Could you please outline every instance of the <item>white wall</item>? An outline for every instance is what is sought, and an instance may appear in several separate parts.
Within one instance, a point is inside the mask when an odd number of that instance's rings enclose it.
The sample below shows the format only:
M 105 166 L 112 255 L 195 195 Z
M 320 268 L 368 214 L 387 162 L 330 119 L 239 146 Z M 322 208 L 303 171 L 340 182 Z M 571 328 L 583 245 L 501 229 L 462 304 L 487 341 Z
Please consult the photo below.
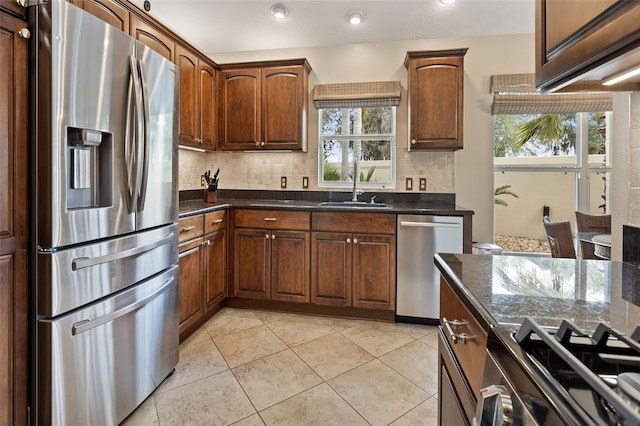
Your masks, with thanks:
M 404 41 L 306 48 L 215 54 L 209 55 L 218 63 L 284 59 L 306 57 L 313 69 L 310 76 L 308 153 L 218 153 L 198 154 L 180 150 L 180 189 L 199 188 L 200 170 L 221 168 L 221 188 L 280 189 L 280 176 L 288 176 L 289 189 L 301 189 L 302 176 L 310 176 L 310 190 L 317 189 L 317 149 L 318 117 L 312 101 L 312 92 L 314 84 L 386 80 L 399 80 L 403 88 L 401 102 L 397 112 L 397 152 L 396 191 L 404 191 L 405 177 L 413 177 L 416 190 L 419 177 L 427 177 L 427 192 L 455 192 L 458 204 L 475 211 L 473 222 L 473 240 L 493 242 L 493 121 L 490 111 L 489 77 L 494 74 L 517 73 L 529 73 L 534 71 L 534 34 L 520 35 Z M 469 47 L 465 57 L 464 104 L 464 149 L 456 152 L 408 152 L 406 73 L 403 63 L 407 51 L 452 49 Z

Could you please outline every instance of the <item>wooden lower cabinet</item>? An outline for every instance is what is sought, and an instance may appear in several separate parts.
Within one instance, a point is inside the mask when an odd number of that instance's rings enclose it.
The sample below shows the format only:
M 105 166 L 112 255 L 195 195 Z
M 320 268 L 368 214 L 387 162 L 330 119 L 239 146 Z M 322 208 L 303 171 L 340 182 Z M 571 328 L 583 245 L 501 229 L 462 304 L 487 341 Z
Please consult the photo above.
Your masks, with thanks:
M 236 228 L 235 233 L 234 250 L 234 296 L 241 297 L 309 303 L 309 262 L 310 236 L 308 231 L 297 231 Z
M 312 303 L 324 305 L 390 310 L 395 309 L 395 236 L 390 235 L 314 232 L 312 236 L 312 283 L 311 299 Z
M 203 298 L 202 293 L 203 271 L 203 237 L 186 242 L 180 245 L 179 252 L 179 326 L 181 334 L 201 318 L 203 313 Z
M 225 229 L 205 236 L 203 255 L 206 270 L 204 278 L 204 309 L 205 313 L 216 307 L 226 297 L 226 288 L 225 284 L 226 278 L 226 244 L 227 242 Z
M 227 263 L 226 212 L 222 210 L 179 219 L 179 331 L 181 340 L 212 315 L 221 304 L 226 296 Z

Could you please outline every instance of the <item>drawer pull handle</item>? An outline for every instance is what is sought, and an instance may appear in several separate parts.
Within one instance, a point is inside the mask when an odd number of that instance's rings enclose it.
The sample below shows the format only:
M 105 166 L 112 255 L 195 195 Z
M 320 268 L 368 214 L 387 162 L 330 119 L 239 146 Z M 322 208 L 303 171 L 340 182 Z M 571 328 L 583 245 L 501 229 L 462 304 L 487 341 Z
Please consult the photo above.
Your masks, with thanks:
M 461 325 L 463 325 L 467 322 L 461 321 L 456 320 L 450 321 L 443 317 L 442 321 L 447 333 L 453 344 L 456 344 L 460 343 L 465 344 L 471 337 L 464 333 L 455 334 L 454 330 L 457 331 L 457 328 Z
M 265 216 L 264 221 L 273 222 L 277 221 L 277 218 L 273 217 L 266 217 Z
M 196 228 L 195 226 L 186 226 L 182 228 L 183 233 L 184 232 L 187 232 L 192 230 Z
M 217 224 L 222 223 L 223 219 L 215 219 L 211 222 L 214 224 Z

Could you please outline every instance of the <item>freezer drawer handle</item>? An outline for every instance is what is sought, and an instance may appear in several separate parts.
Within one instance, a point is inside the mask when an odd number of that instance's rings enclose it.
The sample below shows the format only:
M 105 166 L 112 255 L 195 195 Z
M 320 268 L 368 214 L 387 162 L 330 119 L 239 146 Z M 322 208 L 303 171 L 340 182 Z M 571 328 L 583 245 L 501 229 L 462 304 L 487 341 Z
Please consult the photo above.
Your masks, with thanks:
M 436 227 L 459 228 L 463 225 L 458 223 L 440 222 L 435 223 L 423 222 L 399 221 L 401 226 L 412 227 L 437 228 Z
M 163 237 L 145 245 L 103 256 L 91 258 L 87 257 L 74 259 L 72 262 L 72 270 L 77 270 L 102 264 L 113 261 L 132 257 L 159 247 L 163 245 L 174 241 L 174 233 L 172 232 Z
M 172 276 L 157 290 L 143 299 L 135 302 L 123 308 L 106 315 L 100 317 L 92 320 L 89 319 L 80 321 L 76 323 L 72 326 L 72 335 L 76 335 L 112 321 L 129 313 L 142 307 L 165 291 L 166 288 L 174 281 L 175 277 Z

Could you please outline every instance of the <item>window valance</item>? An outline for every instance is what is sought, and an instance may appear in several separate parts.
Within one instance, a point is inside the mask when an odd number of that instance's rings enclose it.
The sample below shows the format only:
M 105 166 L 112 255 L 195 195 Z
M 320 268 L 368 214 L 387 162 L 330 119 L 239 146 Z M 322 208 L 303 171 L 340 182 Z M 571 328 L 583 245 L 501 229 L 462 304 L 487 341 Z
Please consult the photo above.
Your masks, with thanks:
M 399 81 L 378 81 L 375 82 L 339 83 L 329 84 L 319 84 L 314 86 L 314 103 L 317 108 L 377 107 L 380 106 L 399 106 L 401 87 Z
M 491 109 L 492 114 L 553 114 L 612 111 L 612 96 L 610 92 L 586 92 L 541 94 L 535 90 L 535 74 L 507 74 L 491 76 L 491 91 L 493 98 Z

